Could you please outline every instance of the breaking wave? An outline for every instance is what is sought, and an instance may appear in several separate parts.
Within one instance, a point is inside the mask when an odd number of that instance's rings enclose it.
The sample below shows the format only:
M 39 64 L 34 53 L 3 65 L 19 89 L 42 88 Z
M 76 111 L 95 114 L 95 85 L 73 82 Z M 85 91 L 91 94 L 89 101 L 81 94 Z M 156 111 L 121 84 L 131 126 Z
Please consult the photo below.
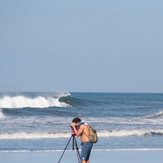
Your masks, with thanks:
M 162 111 L 149 115 L 147 115 L 146 118 L 151 118 L 152 119 L 159 118 L 163 117 L 163 111 Z
M 142 129 L 138 130 L 119 130 L 115 131 L 117 130 L 109 131 L 105 131 L 99 132 L 98 136 L 99 135 L 101 137 L 119 137 L 134 136 L 141 136 L 156 135 L 163 135 L 163 129 L 151 130 L 147 130 Z
M 15 133 L 0 133 L 0 139 L 47 139 L 64 138 L 68 138 L 72 135 L 71 134 L 70 132 L 64 132 L 60 133 L 54 132 L 19 132 Z M 141 129 L 143 130 L 123 130 L 115 131 L 117 130 L 109 131 L 108 130 L 100 131 L 98 132 L 98 136 L 102 138 L 103 137 L 120 137 L 137 136 L 147 136 L 158 135 L 163 136 L 163 129 L 151 130 L 145 130 Z
M 40 108 L 57 107 L 69 107 L 70 105 L 69 101 L 65 98 L 71 96 L 71 94 L 69 93 L 61 93 L 57 95 L 47 94 L 42 94 L 36 95 L 32 97 L 27 95 L 28 94 L 9 95 L 5 95 L 0 97 L 0 108 Z M 64 100 L 61 101 L 60 98 L 61 100 L 64 96 Z M 0 115 L 1 117 L 1 113 L 0 111 Z

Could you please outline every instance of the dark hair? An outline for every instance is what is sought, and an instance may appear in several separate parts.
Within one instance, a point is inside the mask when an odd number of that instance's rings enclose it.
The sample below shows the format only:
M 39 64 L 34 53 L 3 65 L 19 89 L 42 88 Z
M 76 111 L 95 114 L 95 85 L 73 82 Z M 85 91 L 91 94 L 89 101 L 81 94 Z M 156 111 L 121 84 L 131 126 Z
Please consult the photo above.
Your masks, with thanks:
M 75 118 L 71 121 L 74 123 L 78 123 L 79 122 L 80 124 L 81 120 L 80 118 Z

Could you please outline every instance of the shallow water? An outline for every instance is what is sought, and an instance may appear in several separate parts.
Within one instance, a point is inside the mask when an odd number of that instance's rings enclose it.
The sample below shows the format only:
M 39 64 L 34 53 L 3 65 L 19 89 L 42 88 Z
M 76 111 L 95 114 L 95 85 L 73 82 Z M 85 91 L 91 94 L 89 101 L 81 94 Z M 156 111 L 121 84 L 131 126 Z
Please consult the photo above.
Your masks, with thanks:
M 99 142 L 94 145 L 94 149 L 125 149 L 136 148 L 140 149 L 145 148 L 150 149 L 159 148 L 163 149 L 163 94 L 123 93 L 38 93 L 0 93 L 0 150 L 41 150 L 60 150 L 64 148 L 71 134 L 70 127 L 71 120 L 75 117 L 79 117 L 95 128 L 97 130 L 99 137 Z M 71 144 L 69 148 L 71 150 Z M 78 143 L 80 145 L 79 140 Z

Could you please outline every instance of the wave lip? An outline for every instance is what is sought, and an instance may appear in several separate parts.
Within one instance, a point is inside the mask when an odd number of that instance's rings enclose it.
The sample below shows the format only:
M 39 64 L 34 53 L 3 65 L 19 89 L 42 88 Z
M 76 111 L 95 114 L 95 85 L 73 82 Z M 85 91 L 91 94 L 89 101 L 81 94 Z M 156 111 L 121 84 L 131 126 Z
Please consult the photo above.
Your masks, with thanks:
M 146 118 L 156 119 L 157 118 L 163 117 L 163 111 L 161 111 L 154 114 L 148 115 L 147 114 Z
M 39 95 L 35 97 L 31 97 L 23 95 L 18 95 L 12 96 L 6 95 L 2 97 L 0 97 L 0 108 L 40 108 L 57 107 L 68 107 L 71 105 L 65 101 L 60 101 L 59 99 L 63 97 L 71 96 L 71 94 L 69 93 L 62 93 L 56 96 L 50 95 L 49 96 L 45 95 Z

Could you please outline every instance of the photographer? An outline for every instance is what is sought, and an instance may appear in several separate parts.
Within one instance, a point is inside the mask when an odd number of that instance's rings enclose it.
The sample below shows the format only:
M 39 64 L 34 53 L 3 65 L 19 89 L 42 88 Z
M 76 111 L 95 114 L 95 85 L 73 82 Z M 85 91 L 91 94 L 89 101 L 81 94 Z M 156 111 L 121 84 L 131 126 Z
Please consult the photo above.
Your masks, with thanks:
M 93 144 L 89 139 L 90 131 L 88 125 L 85 123 L 81 122 L 81 119 L 79 118 L 74 118 L 72 121 L 71 126 L 73 131 L 72 135 L 73 134 L 79 137 L 80 137 L 81 145 L 82 143 L 81 155 L 82 163 L 90 163 L 89 159 L 91 151 Z

